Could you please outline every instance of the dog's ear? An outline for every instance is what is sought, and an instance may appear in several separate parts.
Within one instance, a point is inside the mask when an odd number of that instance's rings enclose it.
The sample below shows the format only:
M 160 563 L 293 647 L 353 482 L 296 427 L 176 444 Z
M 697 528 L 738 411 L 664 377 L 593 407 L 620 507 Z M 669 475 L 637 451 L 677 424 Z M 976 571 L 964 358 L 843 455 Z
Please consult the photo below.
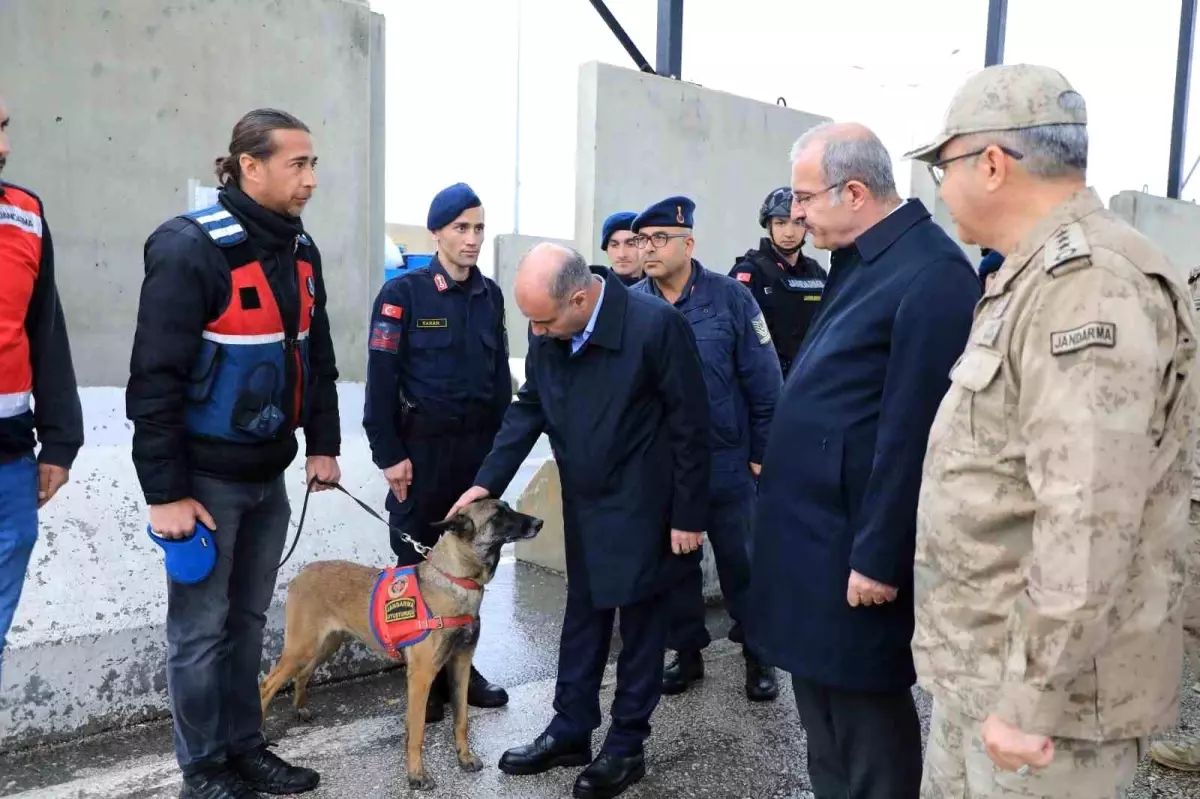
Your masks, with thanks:
M 473 541 L 476 533 L 476 527 L 472 519 L 467 513 L 460 511 L 448 519 L 430 524 L 431 528 L 442 533 L 450 532 L 467 541 Z

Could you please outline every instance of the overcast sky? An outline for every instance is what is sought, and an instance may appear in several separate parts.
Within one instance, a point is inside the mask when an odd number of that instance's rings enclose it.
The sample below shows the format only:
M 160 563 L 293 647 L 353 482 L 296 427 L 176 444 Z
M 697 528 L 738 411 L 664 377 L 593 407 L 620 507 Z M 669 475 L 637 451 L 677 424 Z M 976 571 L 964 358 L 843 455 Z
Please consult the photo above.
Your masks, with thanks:
M 578 65 L 594 60 L 634 69 L 633 64 L 587 0 L 371 0 L 372 8 L 387 17 L 387 220 L 422 225 L 433 193 L 454 181 L 467 180 L 484 198 L 489 235 L 514 230 L 518 74 L 520 83 L 520 233 L 573 238 Z M 983 63 L 987 0 L 685 0 L 682 78 L 701 85 L 771 102 L 781 95 L 792 108 L 871 125 L 896 156 L 935 133 L 954 88 Z M 1180 0 L 1152 0 L 1108 5 L 1090 0 L 1010 0 L 1005 62 L 1043 63 L 1060 69 L 1088 101 L 1091 147 L 1089 180 L 1105 199 L 1125 188 L 1165 194 Z M 655 63 L 656 0 L 609 0 L 608 5 L 650 62 Z M 1193 91 L 1193 123 L 1186 152 L 1188 167 L 1200 152 L 1200 91 Z M 911 165 L 897 161 L 897 180 L 903 195 L 908 189 Z M 1200 171 L 1183 193 L 1185 200 L 1200 196 Z M 787 182 L 786 153 L 780 153 L 780 184 Z

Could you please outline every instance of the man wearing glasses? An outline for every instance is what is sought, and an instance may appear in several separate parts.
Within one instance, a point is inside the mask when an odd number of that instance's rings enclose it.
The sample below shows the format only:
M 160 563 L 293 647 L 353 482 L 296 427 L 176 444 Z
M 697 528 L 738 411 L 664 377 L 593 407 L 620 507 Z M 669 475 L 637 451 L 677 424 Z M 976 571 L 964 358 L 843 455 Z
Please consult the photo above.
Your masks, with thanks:
M 711 514 L 707 537 L 711 540 L 723 595 L 734 623 L 728 638 L 743 645 L 746 668 L 745 692 L 750 701 L 770 701 L 777 697 L 776 677 L 744 644 L 745 595 L 749 582 L 749 543 L 755 484 L 781 383 L 781 371 L 764 316 L 749 291 L 732 278 L 705 269 L 692 255 L 695 243 L 692 233 L 695 204 L 686 197 L 674 196 L 648 207 L 631 223 L 647 277 L 633 289 L 661 298 L 675 306 L 688 320 L 700 351 L 708 394 L 712 453 Z M 705 673 L 701 650 L 712 641 L 705 625 L 702 571 L 696 560 L 671 595 L 671 622 L 667 645 L 677 654 L 664 670 L 663 694 L 680 694 Z
M 609 259 L 612 271 L 625 286 L 632 286 L 643 278 L 639 252 L 634 243 L 635 234 L 631 231 L 631 225 L 637 214 L 629 211 L 621 211 L 610 215 L 604 222 L 602 227 L 601 246 Z
M 1105 209 L 1099 196 L 1087 186 L 1088 133 L 1084 100 L 1058 71 L 1034 65 L 1004 65 L 973 74 L 953 98 L 940 136 L 909 155 L 927 162 L 963 240 L 1007 255 L 978 307 L 968 345 L 950 376 L 952 384 L 930 433 L 919 505 L 915 568 L 917 624 L 912 644 L 920 681 L 936 699 L 923 785 L 927 796 L 1123 797 L 1149 736 L 1174 726 L 1179 706 L 1184 576 L 1183 534 L 1188 520 L 1191 428 L 1196 408 L 1196 348 L 1191 301 L 1185 282 L 1153 244 Z
M 973 267 L 918 200 L 899 200 L 889 154 L 875 134 L 860 125 L 826 124 L 809 131 L 792 150 L 793 212 L 802 219 L 816 247 L 832 250 L 831 269 L 822 302 L 777 406 L 759 481 L 748 641 L 767 662 L 791 672 L 798 712 L 808 738 L 808 769 L 816 796 L 863 799 L 913 799 L 919 794 L 922 748 L 920 727 L 911 691 L 915 678 L 910 643 L 913 627 L 912 560 L 921 469 L 929 427 L 948 384 L 947 376 L 966 341 L 981 284 Z

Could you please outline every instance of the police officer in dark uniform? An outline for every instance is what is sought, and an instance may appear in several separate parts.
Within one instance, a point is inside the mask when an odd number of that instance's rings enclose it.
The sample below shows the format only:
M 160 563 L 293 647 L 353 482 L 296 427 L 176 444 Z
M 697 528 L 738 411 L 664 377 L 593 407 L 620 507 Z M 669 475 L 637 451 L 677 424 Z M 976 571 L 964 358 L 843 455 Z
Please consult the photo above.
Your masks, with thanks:
M 430 525 L 442 519 L 455 501 L 469 486 L 490 449 L 512 396 L 503 300 L 499 286 L 480 272 L 477 263 L 484 237 L 484 209 L 475 191 L 461 182 L 438 192 L 431 204 L 426 224 L 437 242 L 437 254 L 429 266 L 407 272 L 385 283 L 374 304 L 370 329 L 364 425 L 375 461 L 391 487 L 386 503 L 392 525 L 391 544 L 401 566 L 416 564 L 424 557 L 396 531 L 400 530 L 426 547 L 434 545 L 439 535 Z M 499 708 L 509 701 L 505 690 L 488 682 L 472 667 L 468 692 L 470 706 Z M 431 690 L 426 716 L 427 723 L 443 718 L 450 691 L 443 671 Z
M 612 271 L 624 285 L 631 286 L 643 278 L 643 273 L 640 262 L 640 254 L 633 242 L 635 235 L 630 228 L 637 213 L 622 210 L 607 217 L 602 226 L 601 245 L 609 260 Z
M 126 396 L 128 418 L 133 422 L 133 460 L 148 505 L 151 531 L 161 538 L 197 541 L 197 522 L 208 528 L 217 554 L 211 572 L 200 582 L 169 580 L 167 594 L 167 679 L 173 715 L 175 754 L 185 777 L 181 799 L 250 799 L 259 793 L 290 794 L 315 789 L 320 779 L 315 771 L 289 765 L 265 747 L 258 687 L 264 627 L 289 526 L 290 508 L 283 473 L 297 455 L 296 429 L 305 430 L 307 480 L 337 481 L 340 440 L 336 363 L 327 314 L 321 257 L 299 218 L 316 188 L 314 150 L 308 128 L 292 115 L 270 108 L 249 112 L 234 128 L 228 155 L 217 159 L 218 205 L 166 221 L 149 237 Z
M 782 371 L 785 376 L 819 306 L 827 275 L 817 261 L 802 254 L 801 249 L 806 231 L 800 221 L 791 217 L 792 193 L 788 186 L 772 190 L 759 210 L 759 223 L 769 234 L 760 240 L 758 248 L 749 250 L 736 262 L 729 275 L 748 287 L 763 312 L 777 352 Z
M 722 592 L 734 624 L 729 639 L 745 644 L 741 624 L 747 611 L 744 602 L 750 579 L 749 544 L 755 485 L 775 404 L 781 390 L 781 372 L 765 319 L 751 293 L 730 277 L 706 270 L 692 255 L 695 243 L 692 233 L 695 204 L 686 197 L 674 196 L 648 207 L 631 223 L 647 277 L 632 288 L 671 302 L 688 320 L 700 350 L 710 409 L 710 439 L 712 448 L 711 517 L 707 535 L 712 544 Z M 679 694 L 705 673 L 701 651 L 711 640 L 705 625 L 702 571 L 697 561 L 672 592 L 668 646 L 677 653 L 664 671 L 663 694 Z M 772 701 L 778 694 L 774 672 L 743 645 L 746 668 L 745 694 L 753 701 Z

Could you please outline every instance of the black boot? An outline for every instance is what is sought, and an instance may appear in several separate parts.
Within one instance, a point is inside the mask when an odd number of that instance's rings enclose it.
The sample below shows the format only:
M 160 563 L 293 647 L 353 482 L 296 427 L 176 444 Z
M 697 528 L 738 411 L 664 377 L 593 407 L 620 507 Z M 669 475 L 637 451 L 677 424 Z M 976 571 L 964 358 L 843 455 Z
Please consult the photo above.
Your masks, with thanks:
M 286 795 L 302 793 L 313 790 L 318 786 L 320 779 L 319 775 L 315 770 L 291 765 L 267 749 L 266 744 L 230 759 L 229 764 L 233 771 L 253 790 L 274 795 Z
M 630 756 L 618 756 L 603 752 L 579 775 L 574 785 L 573 796 L 577 799 L 612 799 L 645 776 L 644 754 L 640 753 Z
M 179 799 L 262 799 L 261 795 L 245 784 L 240 777 L 222 764 L 190 774 L 184 775 Z
M 468 705 L 480 708 L 496 708 L 504 706 L 508 703 L 509 698 L 507 693 L 503 687 L 489 683 L 472 665 L 470 673 L 467 696 Z
M 778 689 L 775 672 L 773 668 L 762 663 L 752 652 L 744 648 L 743 650 L 746 666 L 746 677 L 745 690 L 747 698 L 751 701 L 757 702 L 774 701 L 778 695 Z
M 667 665 L 664 670 L 662 693 L 666 695 L 675 695 L 686 691 L 692 682 L 702 679 L 704 675 L 704 664 L 700 651 L 678 651 L 673 659 Z
M 590 738 L 579 741 L 559 741 L 548 733 L 542 733 L 530 744 L 514 747 L 505 752 L 499 762 L 499 769 L 506 774 L 518 776 L 525 776 L 543 773 L 553 768 L 586 765 L 591 759 Z

